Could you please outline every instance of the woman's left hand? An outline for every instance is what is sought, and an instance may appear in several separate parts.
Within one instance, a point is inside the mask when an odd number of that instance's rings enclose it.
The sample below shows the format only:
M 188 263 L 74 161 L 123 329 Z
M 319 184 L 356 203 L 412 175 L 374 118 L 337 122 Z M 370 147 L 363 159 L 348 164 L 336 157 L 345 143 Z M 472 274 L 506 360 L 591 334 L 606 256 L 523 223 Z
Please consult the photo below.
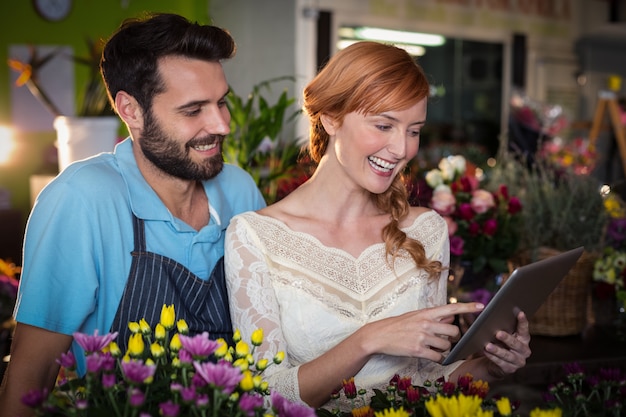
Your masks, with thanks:
M 496 333 L 496 338 L 500 343 L 488 343 L 484 350 L 484 355 L 489 361 L 487 372 L 493 377 L 499 378 L 512 373 L 525 366 L 527 359 L 531 356 L 530 342 L 529 323 L 527 318 L 523 312 L 519 312 L 517 316 L 517 327 L 515 332 L 511 334 L 501 330 Z

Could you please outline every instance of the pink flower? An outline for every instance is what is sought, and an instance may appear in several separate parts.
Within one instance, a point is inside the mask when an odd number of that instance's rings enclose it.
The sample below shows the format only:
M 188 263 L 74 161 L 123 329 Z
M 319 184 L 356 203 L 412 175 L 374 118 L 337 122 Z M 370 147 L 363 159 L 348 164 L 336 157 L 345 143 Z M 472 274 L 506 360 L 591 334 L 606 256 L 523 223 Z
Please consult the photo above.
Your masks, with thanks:
M 211 362 L 207 363 L 202 363 L 194 362 L 193 365 L 199 375 L 208 383 L 216 387 L 220 387 L 227 394 L 231 394 L 238 384 L 242 377 L 240 369 L 231 365 L 230 363 L 222 361 L 216 364 Z
M 443 217 L 446 222 L 449 236 L 453 236 L 457 231 L 458 230 L 458 226 L 457 224 L 452 217 L 448 216 Z
M 95 329 L 94 334 L 90 335 L 82 333 L 77 332 L 73 334 L 76 341 L 83 349 L 87 353 L 97 352 L 101 350 L 117 337 L 118 333 L 119 332 L 109 333 L 102 336 L 98 335 L 98 329 Z
M 443 216 L 451 215 L 454 211 L 456 202 L 454 195 L 450 192 L 450 188 L 445 187 L 434 190 L 431 202 L 431 207 L 436 211 Z
M 263 407 L 263 397 L 257 394 L 252 394 L 245 392 L 247 393 L 243 393 L 239 402 L 239 408 L 249 417 L 253 417 L 255 414 L 255 409 Z
M 143 383 L 145 380 L 153 376 L 156 369 L 156 365 L 147 365 L 142 362 L 144 361 L 136 360 L 129 360 L 127 361 L 122 361 L 121 364 L 122 369 L 125 379 L 129 381 L 130 383 L 139 384 Z
M 140 407 L 145 401 L 145 393 L 139 389 L 135 388 L 131 388 L 128 393 L 129 403 L 130 401 L 131 406 L 136 407 Z
M 202 357 L 206 357 L 214 353 L 217 348 L 219 344 L 216 340 L 210 340 L 208 332 L 204 332 L 201 334 L 191 337 L 180 334 L 180 341 L 183 348 L 188 352 L 195 358 Z
M 176 417 L 178 416 L 180 411 L 180 407 L 178 404 L 174 404 L 171 400 L 167 400 L 169 401 L 159 404 L 160 412 L 164 417 Z
M 450 251 L 452 255 L 456 256 L 460 256 L 463 254 L 464 244 L 464 240 L 459 236 L 451 236 L 450 239 Z
M 300 403 L 293 403 L 287 400 L 275 391 L 272 391 L 270 395 L 272 406 L 276 411 L 276 415 L 283 417 L 316 417 L 315 409 Z
M 481 189 L 473 191 L 472 198 L 470 203 L 472 208 L 476 213 L 481 214 L 486 212 L 495 206 L 495 202 L 494 197 L 492 193 Z

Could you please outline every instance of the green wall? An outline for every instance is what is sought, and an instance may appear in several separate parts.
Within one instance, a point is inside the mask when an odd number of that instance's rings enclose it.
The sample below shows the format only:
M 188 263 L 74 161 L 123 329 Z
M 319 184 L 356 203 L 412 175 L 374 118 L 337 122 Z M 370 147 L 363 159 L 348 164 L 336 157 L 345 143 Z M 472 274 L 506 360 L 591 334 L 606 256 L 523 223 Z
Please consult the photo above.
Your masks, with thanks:
M 36 14 L 32 0 L 0 1 L 0 74 L 0 125 L 11 126 L 11 71 L 7 65 L 9 44 L 70 45 L 77 56 L 87 56 L 86 38 L 105 38 L 116 29 L 124 18 L 138 15 L 145 11 L 174 12 L 201 23 L 209 23 L 209 0 L 74 0 L 71 13 L 65 20 L 58 22 L 47 22 Z M 15 133 L 17 145 L 9 162 L 0 166 L 0 187 L 7 189 L 11 195 L 11 207 L 23 213 L 22 220 L 24 225 L 30 209 L 29 177 L 34 174 L 55 173 L 56 167 L 46 157 L 46 153 L 54 152 L 55 131 Z M 76 92 L 79 96 L 86 77 L 85 70 L 76 68 Z

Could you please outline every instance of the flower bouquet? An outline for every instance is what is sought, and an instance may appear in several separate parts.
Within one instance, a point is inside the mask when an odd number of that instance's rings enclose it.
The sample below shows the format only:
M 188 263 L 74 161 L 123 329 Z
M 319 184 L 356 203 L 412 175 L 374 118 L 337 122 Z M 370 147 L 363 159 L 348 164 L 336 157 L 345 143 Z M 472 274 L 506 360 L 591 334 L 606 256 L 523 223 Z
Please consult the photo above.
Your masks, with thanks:
M 560 136 L 543 142 L 538 155 L 546 161 L 552 167 L 560 171 L 570 170 L 577 175 L 586 175 L 591 173 L 597 161 L 597 153 L 594 147 L 590 145 L 588 139 L 576 138 L 570 141 L 564 141 Z
M 270 390 L 260 374 L 272 363 L 268 358 L 254 359 L 254 347 L 262 345 L 263 331 L 258 328 L 251 336 L 252 349 L 236 331 L 234 336 L 235 346 L 228 346 L 224 340 L 210 340 L 207 333 L 193 336 L 187 335 L 188 329 L 184 320 L 175 321 L 174 305 L 163 306 L 159 323 L 152 330 L 145 320 L 129 323 L 132 334 L 129 340 L 128 351 L 123 355 L 115 341 L 117 333 L 99 335 L 97 331 L 92 335 L 74 333 L 75 340 L 84 349 L 87 367 L 86 374 L 79 378 L 72 376 L 77 361 L 70 351 L 57 361 L 62 367 L 61 377 L 53 392 L 30 392 L 23 399 L 23 403 L 35 409 L 38 416 L 157 416 L 174 417 L 178 416 L 245 417 L 279 416 L 314 417 L 315 411 L 308 407 L 292 403 Z M 285 355 L 279 351 L 272 360 L 277 365 Z
M 336 393 L 335 397 L 339 398 L 342 394 L 349 403 L 352 410 L 345 411 L 321 409 L 317 412 L 319 417 L 477 417 L 518 416 L 519 402 L 513 401 L 506 397 L 489 398 L 489 384 L 481 380 L 475 380 L 469 373 L 458 379 L 457 383 L 452 382 L 441 379 L 434 382 L 426 381 L 424 386 L 413 385 L 411 378 L 395 375 L 391 380 L 385 391 L 379 390 L 374 390 L 374 395 L 368 398 L 365 390 L 359 389 L 355 386 L 354 378 L 343 381 L 343 386 L 340 392 Z M 530 413 L 530 417 L 561 417 L 560 409 L 556 408 L 539 409 L 535 408 Z
M 427 171 L 426 182 L 433 190 L 430 206 L 447 220 L 450 239 L 451 262 L 470 262 L 473 273 L 488 269 L 500 273 L 509 271 L 507 261 L 515 253 L 520 239 L 521 213 L 522 205 L 517 197 L 509 195 L 507 186 L 503 184 L 494 192 L 480 187 L 480 180 L 475 171 L 468 170 L 467 162 L 463 156 L 457 155 L 444 158 L 440 161 L 438 168 Z

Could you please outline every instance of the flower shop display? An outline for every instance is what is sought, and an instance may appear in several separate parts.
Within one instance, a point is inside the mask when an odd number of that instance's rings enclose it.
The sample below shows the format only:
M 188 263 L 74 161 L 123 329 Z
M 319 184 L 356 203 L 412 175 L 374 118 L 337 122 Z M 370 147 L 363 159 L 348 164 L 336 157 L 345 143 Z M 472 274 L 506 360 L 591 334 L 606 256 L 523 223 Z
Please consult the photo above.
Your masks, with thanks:
M 556 170 L 544 159 L 537 156 L 531 164 L 524 157 L 504 151 L 498 157 L 498 164 L 492 173 L 492 180 L 506 182 L 511 190 L 518 195 L 524 207 L 522 218 L 523 230 L 518 254 L 513 259 L 514 266 L 526 264 L 581 246 L 585 246 L 585 252 L 576 265 L 557 287 L 531 319 L 531 333 L 537 335 L 560 336 L 578 334 L 588 325 L 587 306 L 590 290 L 593 265 L 602 246 L 602 238 L 607 218 L 598 180 L 589 175 L 579 175 L 570 170 Z
M 517 250 L 521 234 L 522 205 L 517 197 L 510 194 L 506 184 L 499 184 L 494 191 L 482 186 L 475 170 L 468 169 L 468 162 L 462 155 L 456 155 L 442 158 L 437 168 L 426 172 L 426 181 L 432 192 L 430 206 L 447 220 L 450 239 L 451 264 L 462 264 L 473 272 L 492 271 L 496 273 L 509 272 L 508 260 Z M 484 287 L 483 282 L 478 287 Z M 470 271 L 465 270 L 464 275 Z
M 565 364 L 564 369 L 565 376 L 559 381 L 550 385 L 544 396 L 546 403 L 553 407 L 561 409 L 563 417 L 622 417 L 626 411 L 626 372 L 622 369 L 613 367 L 604 368 L 591 372 L 576 362 Z
M 19 282 L 19 276 L 21 269 L 13 263 L 2 259 L 0 259 L 0 324 L 6 320 L 11 318 L 13 311 L 17 295 Z
M 567 141 L 560 137 L 556 137 L 543 142 L 539 151 L 539 157 L 545 160 L 551 166 L 555 169 L 563 171 L 570 170 L 577 175 L 586 175 L 592 172 L 598 160 L 598 154 L 594 147 L 590 144 L 588 139 L 580 137 Z
M 132 332 L 127 353 L 121 353 L 115 341 L 117 333 L 99 335 L 97 331 L 92 335 L 77 333 L 73 336 L 85 352 L 87 367 L 86 376 L 79 378 L 72 376 L 77 362 L 70 351 L 57 360 L 62 367 L 61 378 L 53 392 L 29 392 L 22 401 L 36 410 L 38 416 L 155 416 L 267 417 L 271 416 L 298 417 L 314 417 L 315 409 L 290 402 L 275 392 L 270 392 L 261 374 L 267 367 L 281 362 L 285 355 L 280 351 L 272 358 L 254 358 L 255 348 L 263 343 L 263 330 L 258 328 L 252 335 L 249 345 L 236 331 L 234 337 L 235 346 L 228 346 L 224 340 L 210 340 L 207 333 L 191 336 L 187 335 L 188 328 L 184 320 L 176 321 L 174 306 L 163 305 L 159 323 L 152 329 L 145 320 L 128 323 Z
M 604 247 L 600 255 L 594 264 L 593 275 L 593 303 L 594 323 L 601 325 L 615 325 L 618 337 L 622 340 L 626 340 L 626 215 L 622 200 L 610 192 L 605 198 L 605 207 L 609 217 L 604 238 Z
M 390 381 L 386 391 L 374 390 L 374 395 L 368 397 L 365 390 L 360 389 L 355 385 L 354 378 L 343 381 L 343 388 L 335 395 L 338 399 L 342 394 L 350 404 L 351 408 L 349 412 L 334 410 L 320 409 L 316 412 L 319 417 L 476 417 L 519 416 L 519 402 L 503 396 L 498 398 L 489 396 L 489 384 L 484 381 L 474 379 L 470 373 L 459 378 L 457 382 L 445 381 L 441 379 L 436 381 L 426 381 L 424 386 L 413 385 L 411 378 L 395 375 Z M 561 417 L 560 409 L 551 407 L 533 409 L 530 413 L 530 417 Z

